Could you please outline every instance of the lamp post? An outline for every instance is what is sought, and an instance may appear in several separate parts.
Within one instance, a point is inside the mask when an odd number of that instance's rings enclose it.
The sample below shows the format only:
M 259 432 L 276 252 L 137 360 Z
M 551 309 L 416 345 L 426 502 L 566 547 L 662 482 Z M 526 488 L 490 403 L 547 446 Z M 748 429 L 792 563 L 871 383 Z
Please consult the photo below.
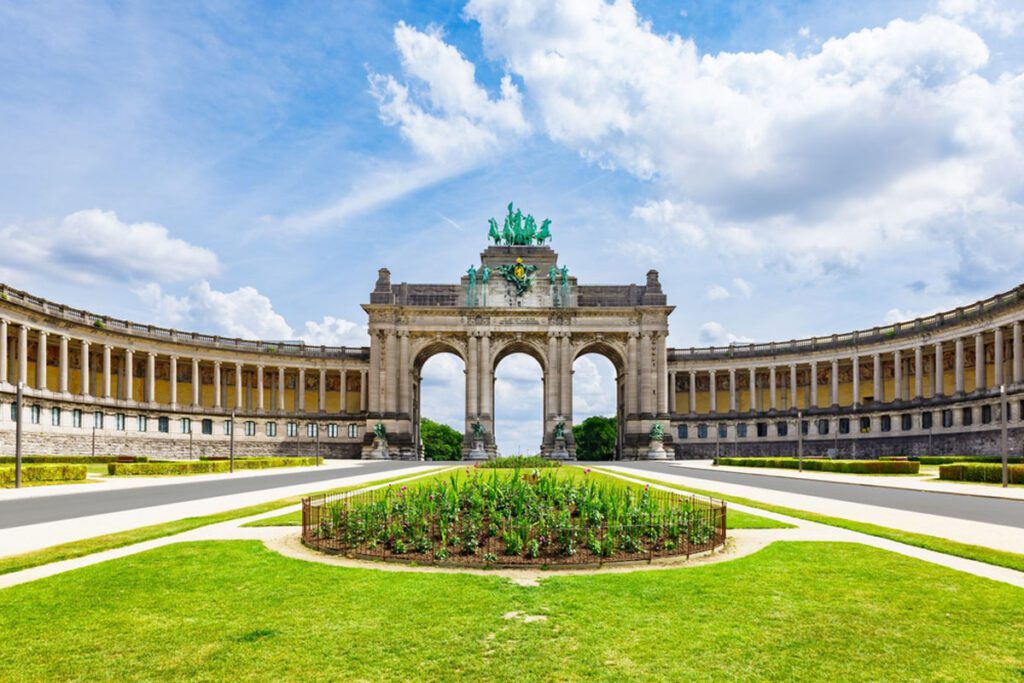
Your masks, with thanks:
M 316 431 L 315 434 L 315 450 L 316 466 L 320 465 L 320 423 L 314 423 Z
M 231 417 L 229 433 L 230 439 L 229 446 L 230 472 L 234 472 L 234 454 L 235 450 L 234 443 L 235 419 L 235 412 L 231 411 Z
M 23 409 L 23 382 L 19 381 L 17 385 L 16 402 L 16 428 L 15 451 L 15 487 L 20 489 L 21 483 L 22 449 L 22 431 Z
M 91 454 L 93 458 L 95 458 L 96 452 L 96 428 L 95 423 L 92 428 L 91 439 Z
M 802 411 L 797 410 L 797 424 L 796 424 L 798 443 L 798 471 L 802 472 L 803 468 L 802 462 L 803 458 Z
M 1007 426 L 1007 397 L 1005 384 L 1000 386 L 1000 407 L 1001 429 L 1001 449 L 1002 471 L 1002 487 L 1007 488 L 1009 477 L 1008 466 L 1008 449 Z
M 189 459 L 192 460 L 193 458 L 193 432 L 192 427 L 190 421 L 189 428 Z
M 720 445 L 721 423 L 716 423 L 715 426 L 716 431 L 715 450 L 715 456 L 714 465 L 717 466 L 719 465 L 720 450 Z

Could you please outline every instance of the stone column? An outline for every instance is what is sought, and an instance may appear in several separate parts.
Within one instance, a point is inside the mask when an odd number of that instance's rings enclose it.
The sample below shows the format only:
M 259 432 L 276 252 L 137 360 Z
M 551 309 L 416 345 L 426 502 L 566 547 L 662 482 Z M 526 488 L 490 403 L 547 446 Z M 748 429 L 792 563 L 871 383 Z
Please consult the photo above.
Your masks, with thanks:
M 772 364 L 769 368 L 769 409 L 774 412 L 777 408 L 777 385 L 776 366 Z
M 653 389 L 651 381 L 651 357 L 652 349 L 650 332 L 643 332 L 640 338 L 639 349 L 639 360 L 638 367 L 640 374 L 640 412 L 645 415 L 653 413 L 652 396 Z
M 368 384 L 369 374 L 368 370 L 360 370 L 360 410 L 364 412 L 368 410 L 369 400 L 369 388 Z
M 831 393 L 830 402 L 831 406 L 836 407 L 839 405 L 839 362 L 837 358 L 831 360 Z
M 9 382 L 8 365 L 8 335 L 9 321 L 5 319 L 0 319 L 0 384 Z
M 758 394 L 756 384 L 756 368 L 752 367 L 749 370 L 749 408 L 751 412 L 758 411 Z
M 384 395 L 385 399 L 385 412 L 394 413 L 398 412 L 397 381 L 398 362 L 397 341 L 395 331 L 389 330 L 386 337 L 385 351 L 384 355 L 385 383 Z
M 676 372 L 674 370 L 668 374 L 668 383 L 669 387 L 668 400 L 668 412 L 673 414 L 677 412 L 676 397 L 677 399 L 676 382 Z
M 369 413 L 377 413 L 381 412 L 380 391 L 381 349 L 382 340 L 378 331 L 371 333 L 371 340 L 369 366 L 367 373 L 367 405 Z
M 689 370 L 689 413 L 692 414 L 696 413 L 696 374 L 695 370 Z
M 103 398 L 109 399 L 112 395 L 111 379 L 112 377 L 112 347 L 109 345 L 104 345 L 103 350 Z
M 965 378 L 964 355 L 964 343 L 962 338 L 955 339 L 955 390 L 956 394 L 963 394 L 965 390 Z
M 326 412 L 326 368 L 320 368 L 318 375 L 318 412 L 322 413 Z
M 873 387 L 874 403 L 880 403 L 884 402 L 884 385 L 882 375 L 882 370 L 881 357 L 879 353 L 873 354 Z
M 708 371 L 709 373 L 709 383 L 710 413 L 717 413 L 717 396 L 716 371 L 712 369 Z
M 943 345 L 941 341 L 934 344 L 934 361 L 933 384 L 933 397 L 942 396 L 944 392 L 944 368 Z
M 407 330 L 403 330 L 400 334 L 399 341 L 399 368 L 397 380 L 399 385 L 399 402 L 398 411 L 403 414 L 411 415 L 411 393 L 412 383 L 410 375 L 410 357 L 409 334 Z
M 626 414 L 639 414 L 638 393 L 639 389 L 638 374 L 640 370 L 638 361 L 637 338 L 637 333 L 631 331 L 627 337 L 626 402 Z M 549 344 L 549 357 L 554 358 L 554 347 L 553 342 Z
M 281 366 L 278 367 L 277 388 L 277 410 L 281 412 L 285 412 L 285 391 L 286 385 L 285 368 Z
M 564 333 L 561 339 L 561 383 L 560 412 L 566 419 L 567 427 L 571 427 L 572 407 L 572 355 L 570 333 Z M 651 412 L 651 396 L 648 396 L 647 412 Z M 645 374 L 649 377 L 649 369 Z M 647 386 L 650 387 L 650 381 Z
M 852 360 L 852 371 L 853 397 L 852 401 L 854 407 L 859 406 L 861 401 L 860 386 L 860 363 L 858 354 L 854 354 Z
M 799 407 L 797 393 L 797 367 L 795 363 L 789 365 L 790 373 L 789 387 L 790 389 L 790 405 L 791 409 L 796 409 Z
M 1004 350 L 1003 331 L 1001 327 L 996 327 L 994 331 L 994 388 L 997 388 L 1004 384 Z
M 69 390 L 69 347 L 68 349 L 69 337 L 66 335 L 61 335 L 60 339 L 59 356 L 59 391 L 63 394 L 67 394 Z M 6 372 L 0 372 L 0 380 L 6 381 Z M 3 349 L 4 355 L 6 358 L 6 349 Z
M 132 349 L 125 349 L 125 399 L 128 401 L 134 401 L 134 361 Z
M 467 430 L 478 414 L 479 403 L 478 392 L 479 387 L 478 364 L 478 339 L 472 331 L 467 338 L 467 353 L 465 398 L 466 402 L 465 415 Z
M 36 385 L 36 389 L 47 390 L 47 340 L 48 334 L 41 330 L 38 332 L 37 343 Z
M 235 410 L 241 410 L 244 408 L 243 381 L 243 367 L 241 363 L 237 362 L 235 364 Z
M 155 403 L 155 368 L 156 354 L 148 351 L 147 356 L 146 394 L 146 403 Z
M 669 411 L 668 378 L 666 341 L 664 335 L 658 334 L 653 340 L 655 347 L 655 366 L 657 381 L 657 413 L 660 415 L 666 415 Z
M 736 412 L 737 410 L 736 372 L 734 368 L 730 368 L 728 371 L 729 387 L 729 408 L 730 412 Z
M 980 391 L 985 389 L 987 384 L 983 333 L 978 332 L 975 336 L 975 390 Z
M 1020 322 L 1014 322 L 1012 328 L 1012 346 L 1013 360 L 1012 365 L 1013 369 L 1012 374 L 1014 384 L 1024 382 L 1024 336 L 1022 336 L 1022 326 Z
M 196 407 L 200 406 L 201 400 L 201 382 L 200 363 L 198 358 L 192 358 L 192 365 L 191 383 L 192 391 L 192 405 Z
M 903 372 L 901 351 L 897 349 L 893 352 L 894 364 L 894 400 L 899 401 L 903 401 L 902 386 L 902 378 Z
M 27 385 L 28 381 L 28 327 L 22 323 L 19 327 L 18 342 L 18 360 L 16 382 L 20 382 Z M 88 348 L 88 343 L 83 341 L 83 348 Z
M 923 349 L 920 344 L 915 347 L 914 366 L 915 371 L 914 390 L 914 398 L 919 399 L 923 397 L 923 378 L 924 374 L 923 369 Z
M 813 359 L 810 363 L 810 398 L 809 407 L 818 407 L 818 393 L 817 370 L 817 361 Z
M 297 412 L 305 412 L 306 408 L 305 402 L 306 386 L 305 368 L 301 366 L 298 370 L 297 381 Z
M 174 355 L 169 355 L 169 394 L 170 404 L 173 408 L 177 406 L 177 392 L 178 388 L 177 381 L 177 376 L 178 372 L 177 363 L 178 358 Z
M 222 408 L 221 373 L 221 361 L 217 360 L 214 363 L 214 371 L 213 375 L 214 381 L 214 408 L 218 409 Z
M 257 365 L 256 368 L 257 390 L 257 411 L 262 412 L 265 410 L 265 398 L 264 394 L 265 390 L 264 369 L 264 365 Z
M 490 333 L 484 332 L 480 340 L 478 367 L 480 379 L 479 397 L 480 407 L 480 413 L 489 417 L 493 417 L 491 401 L 492 399 L 493 377 L 493 367 L 490 346 Z
M 91 375 L 89 353 L 90 355 L 90 345 L 88 341 L 82 339 L 81 344 L 81 366 L 80 370 L 81 378 L 81 395 L 86 396 L 91 395 L 91 389 L 90 385 Z

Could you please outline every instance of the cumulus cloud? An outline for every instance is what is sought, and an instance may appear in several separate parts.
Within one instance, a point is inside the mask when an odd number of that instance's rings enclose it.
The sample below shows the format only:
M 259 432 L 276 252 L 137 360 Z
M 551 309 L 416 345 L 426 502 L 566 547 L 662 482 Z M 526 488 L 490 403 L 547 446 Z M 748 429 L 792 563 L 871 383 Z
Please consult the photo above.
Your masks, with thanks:
M 730 296 L 729 290 L 723 286 L 715 284 L 707 289 L 707 298 L 712 301 L 728 299 Z
M 722 346 L 734 343 L 749 343 L 755 341 L 751 338 L 737 335 L 729 331 L 720 323 L 713 321 L 709 321 L 700 326 L 698 330 L 698 337 L 701 343 L 713 346 Z
M 31 272 L 54 272 L 78 282 L 97 282 L 106 280 L 174 282 L 215 275 L 221 270 L 218 258 L 212 251 L 171 236 L 167 228 L 157 223 L 150 222 L 128 223 L 123 221 L 112 211 L 89 209 L 70 214 L 58 222 L 40 222 L 28 224 L 12 224 L 0 230 L 0 241 L 6 246 L 0 253 L 0 263 Z
M 937 8 L 939 13 L 958 21 L 974 22 L 983 27 L 995 29 L 1004 35 L 1014 34 L 1019 27 L 1024 24 L 1024 9 L 1007 7 L 1005 3 L 1000 3 L 995 0 L 939 0 Z

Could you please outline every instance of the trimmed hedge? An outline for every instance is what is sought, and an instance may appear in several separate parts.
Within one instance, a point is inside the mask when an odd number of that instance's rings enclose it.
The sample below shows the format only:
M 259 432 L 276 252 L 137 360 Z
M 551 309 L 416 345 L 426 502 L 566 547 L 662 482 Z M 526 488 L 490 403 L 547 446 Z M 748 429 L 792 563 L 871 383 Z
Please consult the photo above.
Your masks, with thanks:
M 21 471 L 22 482 L 65 482 L 81 481 L 87 479 L 87 467 L 82 464 L 52 465 L 46 464 L 23 464 Z M 0 466 L 0 486 L 13 486 L 15 482 L 15 466 Z
M 101 456 L 51 455 L 37 455 L 33 456 L 22 456 L 22 463 L 49 464 L 103 464 L 113 462 L 125 456 L 105 455 Z M 15 463 L 15 456 L 0 456 L 0 463 L 7 464 Z M 136 462 L 149 462 L 149 456 L 129 456 L 134 458 Z
M 124 463 L 112 462 L 108 464 L 108 473 L 112 475 L 183 475 L 226 472 L 230 471 L 230 462 L 226 460 L 222 461 L 205 461 L 190 460 L 186 461 L 135 463 Z M 316 458 L 308 457 L 269 457 L 267 458 L 237 458 L 234 463 L 235 469 L 262 469 L 282 467 L 316 466 Z
M 949 456 L 921 456 L 917 459 L 921 464 L 928 465 L 939 465 L 959 463 L 1001 463 L 1001 456 L 961 456 L 951 455 Z M 1024 458 L 1018 456 L 1008 458 L 1008 463 L 1024 463 Z
M 919 464 L 915 462 L 904 461 L 804 459 L 803 466 L 805 470 L 849 473 L 872 474 L 916 474 L 919 470 Z M 795 458 L 770 458 L 766 457 L 738 458 L 719 458 L 719 464 L 723 465 L 747 467 L 765 467 L 795 469 L 799 469 L 799 460 Z
M 522 468 L 548 468 L 561 466 L 561 462 L 545 458 L 541 456 L 536 455 L 534 456 L 510 456 L 498 457 L 490 460 L 478 462 L 478 466 L 482 468 L 509 469 Z
M 946 480 L 1001 483 L 1002 479 L 1002 464 L 980 463 L 943 464 L 939 468 L 939 478 Z M 1014 484 L 1024 484 L 1024 465 L 1012 465 L 1008 467 L 1009 483 Z

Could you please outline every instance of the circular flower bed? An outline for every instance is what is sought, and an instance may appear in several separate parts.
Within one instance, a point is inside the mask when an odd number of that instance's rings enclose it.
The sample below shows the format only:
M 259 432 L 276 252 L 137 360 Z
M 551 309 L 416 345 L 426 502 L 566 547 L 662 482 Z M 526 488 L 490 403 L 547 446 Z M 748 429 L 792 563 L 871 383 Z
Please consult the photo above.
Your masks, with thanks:
M 413 562 L 495 566 L 593 564 L 691 554 L 711 550 L 725 542 L 726 504 L 710 499 L 599 482 L 586 478 L 560 477 L 553 473 L 489 472 L 431 481 L 415 487 L 390 487 L 352 496 L 311 497 L 303 500 L 303 542 L 318 549 L 356 557 Z

